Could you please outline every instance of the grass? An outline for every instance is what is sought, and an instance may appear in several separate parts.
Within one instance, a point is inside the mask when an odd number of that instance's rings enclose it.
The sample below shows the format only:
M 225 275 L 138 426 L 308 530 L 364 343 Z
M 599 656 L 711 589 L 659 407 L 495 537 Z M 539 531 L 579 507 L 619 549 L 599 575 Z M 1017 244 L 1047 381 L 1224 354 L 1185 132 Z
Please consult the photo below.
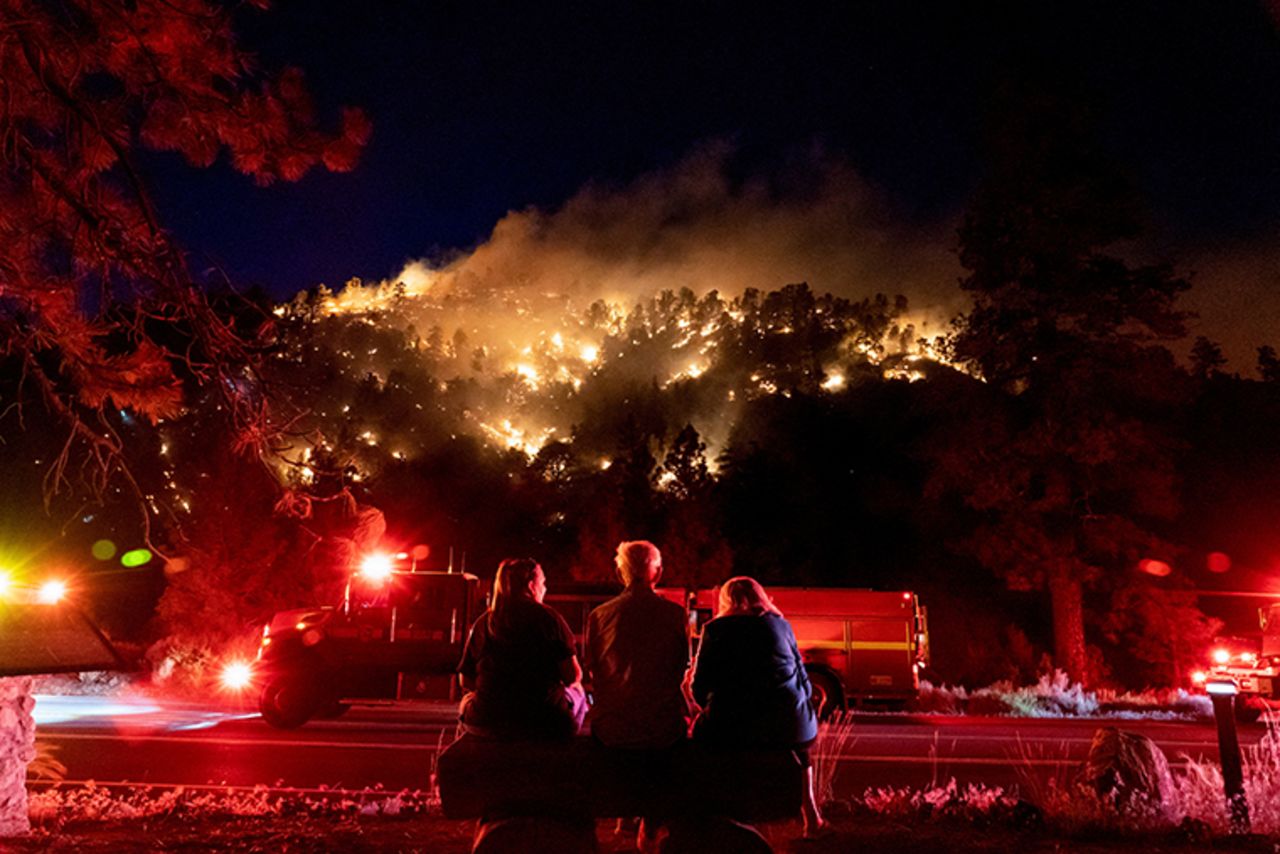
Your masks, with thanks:
M 1034 718 L 1089 717 L 1133 718 L 1205 718 L 1213 716 L 1208 697 L 1190 694 L 1182 689 L 1152 689 L 1140 692 L 1088 691 L 1079 683 L 1073 683 L 1063 671 L 1057 670 L 1050 674 L 1042 674 L 1034 685 L 1016 686 L 1007 680 L 973 690 L 960 686 L 935 685 L 922 680 L 919 693 L 912 707 L 914 711 L 926 713 L 1010 716 Z

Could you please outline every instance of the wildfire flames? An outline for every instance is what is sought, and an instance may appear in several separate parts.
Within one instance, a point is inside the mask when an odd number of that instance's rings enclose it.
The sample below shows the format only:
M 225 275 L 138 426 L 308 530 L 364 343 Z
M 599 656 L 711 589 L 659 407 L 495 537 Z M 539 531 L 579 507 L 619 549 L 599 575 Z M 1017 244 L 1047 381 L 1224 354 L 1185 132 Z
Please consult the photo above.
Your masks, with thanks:
M 920 333 L 926 324 L 907 313 L 905 303 L 881 297 L 855 302 L 826 295 L 816 297 L 803 285 L 766 293 L 748 291 L 737 297 L 665 291 L 630 305 L 619 299 L 597 299 L 583 306 L 566 294 L 511 289 L 469 291 L 454 284 L 441 285 L 427 268 L 415 263 L 393 281 L 367 285 L 355 279 L 337 294 L 322 288 L 276 310 L 284 325 L 311 323 L 340 334 L 316 336 L 336 354 L 339 374 L 382 387 L 411 371 L 432 379 L 433 389 L 463 413 L 465 429 L 494 446 L 533 458 L 550 442 L 574 442 L 574 430 L 591 398 L 612 389 L 649 389 L 676 397 L 707 445 L 709 460 L 722 448 L 742 407 L 761 395 L 840 394 L 867 378 L 910 381 L 925 378 L 930 363 L 942 362 L 936 344 Z M 416 446 L 413 436 L 386 436 L 360 423 L 360 414 L 349 401 L 318 414 L 351 424 L 350 443 L 383 450 L 395 459 L 412 458 Z M 287 450 L 282 456 L 288 475 L 306 484 L 312 476 L 312 441 Z M 280 358 L 299 361 L 309 356 L 295 343 Z M 608 448 L 581 449 L 606 467 Z M 398 338 L 377 337 L 388 332 L 400 333 Z

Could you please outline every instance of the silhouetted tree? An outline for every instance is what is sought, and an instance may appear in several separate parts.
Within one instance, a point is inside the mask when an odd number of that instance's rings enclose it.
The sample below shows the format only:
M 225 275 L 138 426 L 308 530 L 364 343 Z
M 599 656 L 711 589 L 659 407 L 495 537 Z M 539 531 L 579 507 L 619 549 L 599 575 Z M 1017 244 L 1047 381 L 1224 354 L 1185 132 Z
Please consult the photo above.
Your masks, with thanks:
M 338 171 L 352 168 L 370 129 L 359 111 L 345 110 L 338 134 L 320 133 L 300 71 L 264 75 L 237 45 L 231 26 L 236 7 L 204 0 L 72 0 L 55 3 L 13 0 L 0 9 L 0 70 L 6 98 L 0 117 L 0 295 L 0 333 L 5 357 L 21 364 L 25 394 L 40 400 L 68 432 L 65 445 L 48 471 L 48 489 L 72 487 L 71 472 L 88 471 L 84 484 L 101 496 L 121 463 L 127 442 L 110 413 L 126 410 L 153 422 L 179 414 L 184 380 L 206 382 L 222 396 L 223 413 L 236 425 L 233 441 L 246 450 L 264 451 L 272 427 L 265 399 L 253 383 L 258 339 L 242 334 L 210 305 L 154 206 L 138 156 L 140 149 L 179 152 L 192 166 L 209 167 L 224 149 L 236 169 L 260 183 L 298 179 L 317 164 Z M 89 466 L 67 465 L 77 451 Z
M 953 339 L 954 356 L 1002 394 L 986 412 L 969 412 L 974 429 L 962 431 L 968 445 L 950 444 L 939 470 L 984 517 L 967 546 L 1014 585 L 1047 588 L 1052 600 L 1056 661 L 1076 678 L 1088 680 L 1083 588 L 1106 570 L 1119 570 L 1139 556 L 1166 548 L 1148 525 L 1150 519 L 1171 514 L 1177 497 L 1169 443 L 1158 426 L 1161 416 L 1176 403 L 1178 370 L 1161 344 L 1184 334 L 1184 316 L 1174 303 L 1187 284 L 1164 266 L 1132 266 L 1104 249 L 1138 230 L 1134 198 L 1126 182 L 1095 144 L 1091 117 L 1078 100 L 1034 88 L 1015 88 L 994 117 L 988 172 L 960 228 L 962 262 L 969 273 L 961 285 L 975 300 Z
M 1223 354 L 1221 347 L 1215 342 L 1204 336 L 1198 336 L 1194 342 L 1190 353 L 1193 374 L 1200 379 L 1207 379 L 1220 373 L 1222 368 L 1227 364 L 1227 360 Z
M 733 564 L 731 551 L 723 534 L 723 526 L 705 456 L 705 447 L 693 425 L 686 425 L 676 437 L 659 470 L 659 484 L 662 491 L 663 530 L 661 544 L 666 569 L 664 583 L 689 587 L 703 587 L 718 584 L 730 576 Z
M 1278 357 L 1275 349 L 1268 344 L 1257 348 L 1257 364 L 1260 376 L 1266 382 L 1275 382 L 1280 381 L 1280 357 Z

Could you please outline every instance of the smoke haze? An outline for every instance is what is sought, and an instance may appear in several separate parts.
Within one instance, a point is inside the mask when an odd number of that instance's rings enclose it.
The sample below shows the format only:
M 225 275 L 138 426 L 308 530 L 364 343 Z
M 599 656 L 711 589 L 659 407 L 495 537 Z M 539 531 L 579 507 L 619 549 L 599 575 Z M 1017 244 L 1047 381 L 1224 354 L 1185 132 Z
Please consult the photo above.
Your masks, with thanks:
M 425 262 L 412 262 L 399 277 L 414 292 L 416 283 L 428 284 L 434 294 L 476 299 L 515 288 L 529 296 L 560 294 L 583 306 L 598 298 L 629 304 L 664 289 L 689 288 L 699 295 L 715 289 L 729 297 L 751 288 L 770 291 L 788 283 L 807 282 L 814 291 L 859 299 L 879 293 L 906 295 L 919 332 L 933 335 L 965 302 L 956 284 L 960 269 L 954 251 L 955 222 L 909 223 L 894 214 L 885 200 L 846 165 L 815 150 L 772 176 L 734 180 L 734 149 L 724 142 L 703 146 L 671 169 L 646 175 L 624 187 L 588 186 L 553 213 L 530 209 L 508 213 L 480 247 L 434 270 Z

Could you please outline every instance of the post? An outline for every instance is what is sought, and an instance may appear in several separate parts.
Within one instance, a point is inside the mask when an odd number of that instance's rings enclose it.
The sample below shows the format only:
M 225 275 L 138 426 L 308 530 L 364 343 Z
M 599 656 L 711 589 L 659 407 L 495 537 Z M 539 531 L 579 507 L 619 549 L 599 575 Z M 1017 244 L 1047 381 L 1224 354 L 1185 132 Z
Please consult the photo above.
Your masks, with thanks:
M 1241 754 L 1237 734 L 1234 709 L 1238 691 L 1232 681 L 1210 681 L 1206 687 L 1212 701 L 1217 730 L 1220 757 L 1232 834 L 1248 834 L 1251 825 L 1247 800 L 1244 792 Z
M 29 676 L 0 678 L 0 839 L 25 835 L 30 830 L 26 784 L 27 765 L 35 756 L 34 742 L 35 728 L 32 712 L 34 701 L 31 691 L 33 682 Z

